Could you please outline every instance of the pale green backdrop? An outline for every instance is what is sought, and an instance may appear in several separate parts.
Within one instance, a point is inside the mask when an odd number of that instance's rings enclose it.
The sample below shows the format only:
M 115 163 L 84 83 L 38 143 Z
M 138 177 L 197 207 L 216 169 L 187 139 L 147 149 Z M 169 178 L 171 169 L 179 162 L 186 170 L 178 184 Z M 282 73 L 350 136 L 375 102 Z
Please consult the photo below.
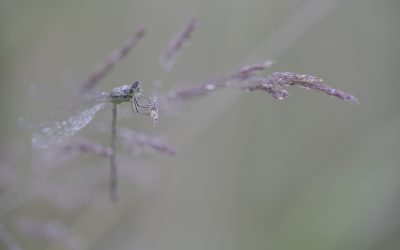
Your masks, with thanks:
M 115 1 L 13 1 L 1 0 L 0 5 L 0 108 L 1 112 L 0 137 L 4 166 L 12 166 L 12 182 L 1 186 L 0 203 L 0 235 L 23 249 L 160 249 L 168 250 L 301 249 L 399 249 L 400 219 L 400 87 L 399 83 L 400 55 L 400 3 L 395 0 L 374 1 L 370 0 L 269 0 L 231 1 L 227 0 Z M 177 158 L 149 152 L 137 157 L 125 152 L 119 157 L 132 163 L 135 182 L 126 181 L 121 190 L 121 201 L 117 204 L 110 203 L 107 183 L 108 159 L 92 156 L 80 156 L 54 175 L 37 176 L 37 168 L 58 168 L 56 159 L 49 163 L 37 163 L 37 157 L 44 153 L 30 147 L 31 132 L 17 128 L 17 119 L 22 116 L 33 116 L 46 110 L 70 105 L 69 94 L 79 80 L 88 76 L 96 64 L 143 25 L 148 31 L 146 36 L 123 62 L 99 85 L 99 89 L 109 90 L 118 85 L 141 79 L 145 93 L 151 93 L 154 81 L 160 79 L 165 83 L 159 92 L 185 84 L 196 83 L 231 71 L 242 65 L 271 59 L 277 61 L 271 71 L 290 71 L 318 75 L 331 85 L 354 94 L 360 99 L 360 106 L 355 106 L 321 94 L 299 89 L 289 89 L 292 95 L 287 101 L 278 101 L 263 93 L 248 93 L 232 90 L 220 91 L 184 104 L 178 113 L 171 116 L 161 115 L 158 127 L 152 128 L 148 119 L 128 116 L 118 124 L 155 135 L 165 136 L 178 153 Z M 190 16 L 198 16 L 199 26 L 169 74 L 164 73 L 159 65 L 159 58 L 171 38 Z M 104 179 L 99 195 L 82 205 L 61 209 L 31 190 L 41 184 L 59 198 L 91 194 L 90 183 L 100 176 Z M 28 217 L 44 223 L 57 221 L 69 230 L 65 239 L 49 241 L 21 229 L 17 222 Z M 76 135 L 108 144 L 109 133 L 94 132 L 95 125 L 91 124 Z M 94 119 L 98 123 L 111 121 L 107 109 Z M 60 183 L 69 184 L 73 189 L 56 189 Z M 7 246 L 0 242 L 0 250 Z

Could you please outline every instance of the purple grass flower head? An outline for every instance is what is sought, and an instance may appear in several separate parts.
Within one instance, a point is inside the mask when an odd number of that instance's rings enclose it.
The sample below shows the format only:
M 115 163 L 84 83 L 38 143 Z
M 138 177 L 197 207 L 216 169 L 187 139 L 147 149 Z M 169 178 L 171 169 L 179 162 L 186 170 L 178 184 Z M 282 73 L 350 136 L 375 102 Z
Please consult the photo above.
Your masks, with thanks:
M 284 86 L 299 86 L 306 89 L 316 90 L 317 91 L 322 92 L 328 95 L 336 97 L 352 104 L 359 104 L 358 100 L 355 96 L 338 89 L 336 89 L 328 85 L 323 83 L 323 79 L 311 75 L 305 74 L 299 74 L 291 72 L 275 72 L 268 77 L 267 80 L 269 83 Z
M 176 156 L 177 154 L 175 149 L 170 145 L 163 138 L 156 136 L 150 136 L 143 133 L 136 132 L 132 130 L 125 128 L 120 128 L 118 132 L 119 137 L 123 140 L 124 144 L 128 149 L 133 151 L 137 154 L 140 154 L 144 149 L 149 148 L 157 152 L 172 156 Z
M 187 44 L 192 34 L 198 25 L 198 21 L 196 17 L 191 17 L 183 27 L 178 33 L 170 42 L 167 48 L 161 58 L 160 61 L 161 66 L 163 67 L 166 72 L 170 71 L 175 63 L 176 59 L 184 46 Z
M 176 100 L 180 99 L 184 100 L 202 96 L 216 89 L 227 88 L 238 88 L 250 92 L 258 90 L 262 90 L 265 91 L 273 97 L 280 100 L 286 99 L 291 96 L 285 88 L 292 86 L 299 86 L 306 89 L 315 90 L 340 99 L 353 104 L 360 104 L 354 95 L 352 95 L 323 83 L 323 79 L 307 74 L 301 74 L 290 72 L 275 72 L 267 76 L 262 75 L 262 72 L 271 67 L 272 63 L 270 60 L 263 63 L 251 65 L 247 65 L 228 75 L 215 78 L 205 82 L 188 87 L 185 87 L 177 90 L 173 90 L 168 93 L 168 99 L 172 100 Z
M 79 140 L 75 140 L 71 142 L 67 143 L 63 145 L 59 148 L 60 153 L 69 154 L 92 154 L 104 157 L 110 157 L 111 155 L 111 150 L 110 148 L 98 143 L 89 140 L 85 140 L 81 139 Z
M 136 33 L 127 40 L 123 46 L 119 48 L 114 51 L 105 59 L 99 64 L 95 68 L 92 74 L 85 80 L 80 84 L 80 93 L 86 93 L 93 89 L 96 85 L 110 73 L 114 67 L 114 65 L 123 59 L 128 55 L 132 48 L 134 48 L 138 43 L 144 36 L 146 32 L 145 28 L 140 28 Z

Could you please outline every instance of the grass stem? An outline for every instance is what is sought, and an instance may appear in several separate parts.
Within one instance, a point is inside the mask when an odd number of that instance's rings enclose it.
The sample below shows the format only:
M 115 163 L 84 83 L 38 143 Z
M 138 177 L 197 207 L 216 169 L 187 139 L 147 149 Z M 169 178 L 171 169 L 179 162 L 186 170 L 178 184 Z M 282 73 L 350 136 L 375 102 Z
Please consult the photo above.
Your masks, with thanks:
M 111 146 L 110 167 L 110 188 L 111 200 L 115 202 L 118 200 L 117 178 L 116 154 L 116 126 L 117 114 L 118 104 L 114 103 L 113 105 L 112 112 L 112 125 L 111 142 Z

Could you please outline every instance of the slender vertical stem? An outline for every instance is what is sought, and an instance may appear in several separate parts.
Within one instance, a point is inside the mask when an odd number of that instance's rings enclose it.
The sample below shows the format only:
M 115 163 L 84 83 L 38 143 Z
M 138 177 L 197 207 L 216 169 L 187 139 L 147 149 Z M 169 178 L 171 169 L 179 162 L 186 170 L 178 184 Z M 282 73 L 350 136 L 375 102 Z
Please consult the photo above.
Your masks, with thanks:
M 112 114 L 112 127 L 111 142 L 111 146 L 110 167 L 110 188 L 111 200 L 113 201 L 117 201 L 118 199 L 117 180 L 117 176 L 116 155 L 116 128 L 117 112 L 118 104 L 114 103 L 113 105 Z

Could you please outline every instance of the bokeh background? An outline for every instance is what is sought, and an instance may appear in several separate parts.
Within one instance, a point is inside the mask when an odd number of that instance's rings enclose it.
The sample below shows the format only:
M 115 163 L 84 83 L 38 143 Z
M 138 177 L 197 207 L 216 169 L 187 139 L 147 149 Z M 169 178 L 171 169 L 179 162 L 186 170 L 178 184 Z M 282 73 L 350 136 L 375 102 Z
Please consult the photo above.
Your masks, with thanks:
M 396 0 L 299 0 L 201 1 L 197 0 L 145 1 L 122 0 L 116 1 L 73 0 L 67 1 L 21 1 L 1 0 L 0 5 L 0 110 L 1 114 L 0 133 L 1 160 L 0 183 L 0 249 L 230 249 L 400 249 L 400 87 L 399 82 L 400 50 L 400 2 Z M 146 118 L 133 118 L 127 115 L 119 124 L 152 135 L 165 137 L 178 153 L 176 158 L 149 152 L 133 155 L 120 149 L 119 161 L 129 162 L 126 172 L 121 171 L 120 201 L 116 204 L 110 202 L 108 191 L 108 159 L 97 156 L 83 155 L 67 161 L 42 159 L 46 152 L 31 149 L 30 143 L 31 131 L 21 130 L 17 125 L 18 118 L 42 113 L 46 110 L 70 105 L 70 95 L 80 80 L 88 76 L 96 64 L 117 48 L 140 27 L 148 29 L 146 36 L 123 62 L 100 83 L 99 89 L 109 90 L 118 85 L 141 79 L 145 93 L 161 93 L 169 89 L 191 84 L 230 72 L 242 65 L 270 60 L 277 61 L 271 71 L 290 71 L 317 75 L 333 86 L 356 95 L 362 104 L 355 106 L 323 94 L 299 89 L 289 89 L 292 95 L 287 101 L 278 101 L 263 93 L 246 93 L 235 90 L 225 90 L 185 103 L 172 115 L 161 115 L 159 125 L 154 129 Z M 171 72 L 165 74 L 159 64 L 159 58 L 170 40 L 190 16 L 198 16 L 199 26 Z M 110 134 L 96 130 L 110 121 L 110 108 L 95 117 L 95 121 L 76 135 L 107 144 Z M 163 80 L 162 88 L 154 88 L 155 80 Z

